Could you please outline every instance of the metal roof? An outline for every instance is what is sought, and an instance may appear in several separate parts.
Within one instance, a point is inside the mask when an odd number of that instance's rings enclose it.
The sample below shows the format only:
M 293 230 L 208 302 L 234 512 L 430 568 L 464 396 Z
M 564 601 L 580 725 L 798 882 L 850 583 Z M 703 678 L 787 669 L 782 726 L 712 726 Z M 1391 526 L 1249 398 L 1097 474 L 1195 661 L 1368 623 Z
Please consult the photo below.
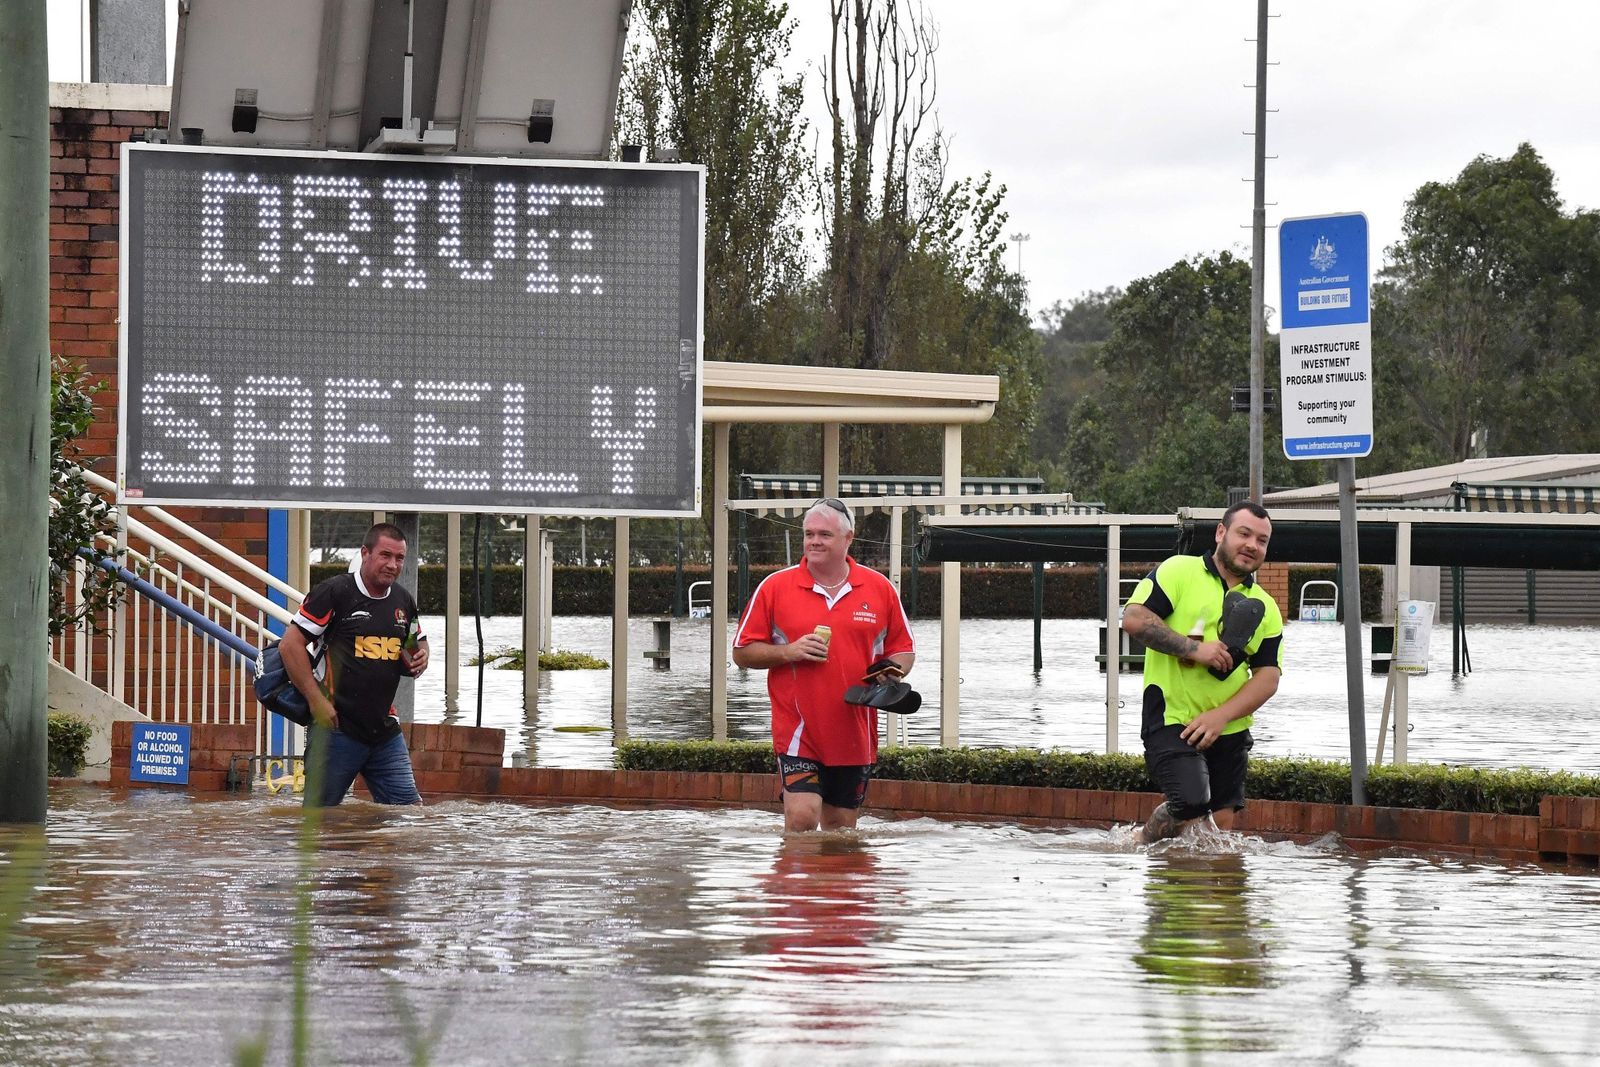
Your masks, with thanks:
M 1600 454 L 1562 454 L 1554 455 L 1498 457 L 1471 459 L 1451 464 L 1355 479 L 1357 499 L 1360 504 L 1404 503 L 1415 506 L 1453 506 L 1456 500 L 1455 485 L 1462 482 L 1475 486 L 1485 483 L 1520 482 L 1547 485 L 1600 485 Z M 1339 492 L 1337 481 L 1318 485 L 1263 494 L 1263 504 L 1268 507 L 1300 507 L 1337 506 Z
M 951 374 L 706 361 L 702 371 L 704 412 L 706 422 L 775 421 L 836 422 L 976 422 L 990 417 L 999 398 L 999 378 L 992 375 Z M 776 418 L 783 411 L 793 412 L 793 419 Z

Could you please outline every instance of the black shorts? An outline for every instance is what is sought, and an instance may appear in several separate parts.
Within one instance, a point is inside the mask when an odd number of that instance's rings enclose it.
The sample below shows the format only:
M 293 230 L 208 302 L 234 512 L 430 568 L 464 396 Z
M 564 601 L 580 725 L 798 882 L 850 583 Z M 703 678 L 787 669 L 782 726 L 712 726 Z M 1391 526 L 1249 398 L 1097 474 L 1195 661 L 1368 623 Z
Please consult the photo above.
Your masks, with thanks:
M 778 754 L 779 772 L 783 790 L 788 792 L 820 794 L 824 804 L 838 808 L 857 809 L 862 808 L 874 765 L 853 765 L 827 766 L 809 758 Z
M 1147 769 L 1165 796 L 1176 819 L 1189 820 L 1223 809 L 1239 810 L 1245 806 L 1245 785 L 1249 752 L 1254 743 L 1249 730 L 1221 736 L 1206 751 L 1197 750 L 1180 736 L 1184 726 L 1166 725 L 1148 734 L 1145 740 L 1145 758 Z

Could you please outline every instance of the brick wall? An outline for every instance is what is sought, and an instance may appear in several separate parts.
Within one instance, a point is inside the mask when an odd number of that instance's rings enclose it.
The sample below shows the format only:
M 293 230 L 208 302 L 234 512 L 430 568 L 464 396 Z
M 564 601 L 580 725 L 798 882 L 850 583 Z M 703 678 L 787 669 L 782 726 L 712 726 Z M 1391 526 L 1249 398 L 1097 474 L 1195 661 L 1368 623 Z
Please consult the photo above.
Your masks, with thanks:
M 1262 588 L 1274 598 L 1285 621 L 1294 617 L 1294 606 L 1289 601 L 1290 579 L 1288 563 L 1269 563 L 1262 564 L 1258 572 L 1258 580 Z
M 779 808 L 778 782 L 774 774 L 701 773 L 502 767 L 505 731 L 443 724 L 404 725 L 420 792 L 430 801 L 455 796 L 518 802 L 597 802 L 638 806 Z M 1507 860 L 1597 863 L 1600 859 L 1600 797 L 1545 797 L 1539 816 L 1529 816 L 1253 800 L 1235 825 L 1242 832 L 1305 842 L 1336 832 L 1347 846 L 1362 850 L 1406 846 Z M 927 816 L 1065 825 L 1129 824 L 1145 820 L 1162 799 L 1158 794 L 1088 790 L 883 780 L 872 783 L 868 810 L 879 816 Z M 223 790 L 231 759 L 252 754 L 252 734 L 246 726 L 193 725 L 189 792 Z M 128 781 L 133 722 L 113 723 L 111 781 L 113 787 L 185 788 Z
M 117 413 L 121 384 L 118 374 L 120 144 L 145 138 L 146 131 L 167 125 L 165 86 L 77 85 L 52 85 L 50 183 L 50 352 L 83 366 L 94 380 L 107 386 L 96 398 L 94 423 L 80 444 L 86 467 L 103 476 L 115 480 Z M 170 513 L 261 566 L 267 563 L 267 511 L 259 508 L 173 507 Z M 169 641 L 169 678 L 177 677 L 181 641 Z M 93 677 L 97 684 L 105 684 L 104 652 L 97 656 Z M 169 534 L 175 542 L 209 556 L 182 535 Z M 252 588 L 262 590 L 236 570 L 224 568 Z M 224 689 L 230 684 L 232 668 L 227 667 L 220 681 Z

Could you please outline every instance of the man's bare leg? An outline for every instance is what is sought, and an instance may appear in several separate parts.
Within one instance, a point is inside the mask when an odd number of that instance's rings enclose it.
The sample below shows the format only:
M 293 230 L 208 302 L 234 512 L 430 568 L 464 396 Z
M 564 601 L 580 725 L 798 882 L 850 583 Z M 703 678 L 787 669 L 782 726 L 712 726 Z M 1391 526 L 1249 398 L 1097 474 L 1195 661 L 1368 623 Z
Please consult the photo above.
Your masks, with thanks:
M 1171 814 L 1169 804 L 1164 801 L 1151 815 L 1146 824 L 1135 832 L 1134 843 L 1140 845 L 1151 844 L 1164 839 L 1176 836 L 1185 828 L 1200 819 L 1178 820 Z M 1233 828 L 1236 814 L 1234 809 L 1228 808 L 1210 812 L 1209 817 L 1217 830 L 1229 831 Z
M 824 810 L 820 794 L 786 791 L 782 793 L 785 828 L 786 832 L 804 832 L 817 830 L 822 821 Z
M 851 829 L 855 828 L 859 815 L 859 809 L 839 807 L 823 803 L 821 807 L 821 825 L 823 830 Z
M 1171 812 L 1168 802 L 1163 802 L 1152 813 L 1144 825 L 1135 831 L 1134 843 L 1138 845 L 1150 844 L 1177 835 L 1186 823 L 1179 821 Z

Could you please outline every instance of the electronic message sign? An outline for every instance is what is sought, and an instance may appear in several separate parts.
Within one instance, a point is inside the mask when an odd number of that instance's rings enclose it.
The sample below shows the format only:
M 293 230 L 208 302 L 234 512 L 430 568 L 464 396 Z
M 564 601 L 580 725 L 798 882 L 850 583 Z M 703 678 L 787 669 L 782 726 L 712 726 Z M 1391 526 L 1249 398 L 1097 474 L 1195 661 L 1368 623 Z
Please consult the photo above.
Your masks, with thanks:
M 698 514 L 704 169 L 678 165 L 598 164 L 243 150 L 129 144 L 123 153 L 120 497 L 127 502 L 620 515 Z

